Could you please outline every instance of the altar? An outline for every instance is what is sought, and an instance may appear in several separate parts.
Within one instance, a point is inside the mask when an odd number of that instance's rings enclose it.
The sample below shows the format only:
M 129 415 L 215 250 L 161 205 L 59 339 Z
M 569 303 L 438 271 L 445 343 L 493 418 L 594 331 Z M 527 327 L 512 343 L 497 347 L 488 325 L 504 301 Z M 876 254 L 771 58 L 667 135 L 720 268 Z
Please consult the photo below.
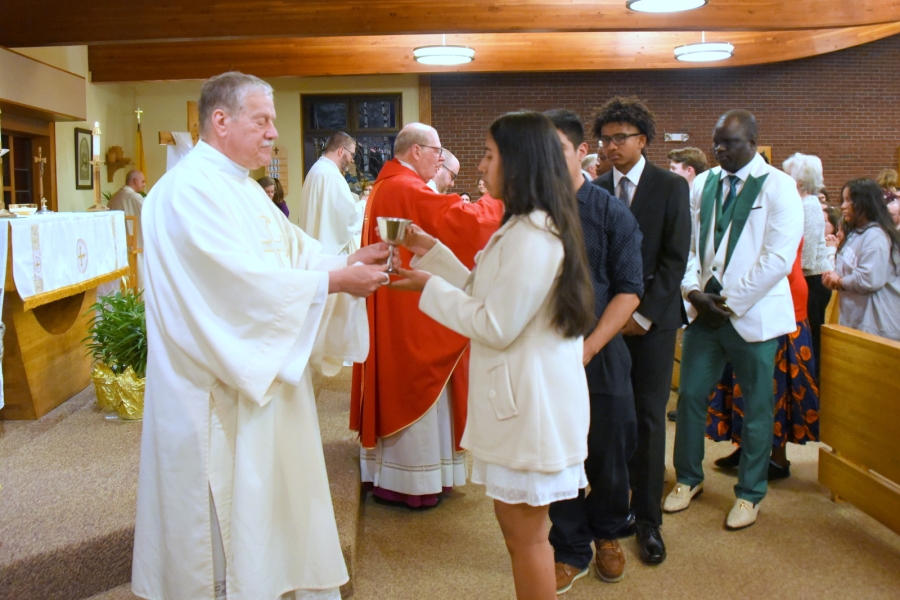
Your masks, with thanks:
M 92 360 L 83 344 L 90 318 L 87 312 L 96 301 L 96 288 L 100 284 L 120 278 L 129 272 L 124 214 L 120 210 L 94 213 L 56 213 L 0 221 L 0 277 L 4 282 L 2 297 L 2 320 L 6 327 L 2 368 L 2 396 L 0 400 L 0 419 L 37 419 L 89 385 Z

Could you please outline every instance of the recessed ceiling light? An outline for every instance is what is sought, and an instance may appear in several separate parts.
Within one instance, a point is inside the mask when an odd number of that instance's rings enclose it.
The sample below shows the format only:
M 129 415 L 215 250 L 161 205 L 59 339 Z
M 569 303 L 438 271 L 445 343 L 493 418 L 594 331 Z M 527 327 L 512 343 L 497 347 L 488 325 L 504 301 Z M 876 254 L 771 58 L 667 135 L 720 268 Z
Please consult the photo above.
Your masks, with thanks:
M 464 46 L 454 45 L 446 45 L 445 34 L 442 38 L 442 45 L 422 46 L 424 47 L 415 48 L 413 54 L 416 61 L 423 64 L 429 65 L 450 66 L 468 63 L 473 61 L 475 53 L 473 49 Z
M 695 9 L 703 6 L 707 4 L 709 0 L 626 0 L 626 6 L 628 9 L 640 12 L 657 13 L 680 12 Z

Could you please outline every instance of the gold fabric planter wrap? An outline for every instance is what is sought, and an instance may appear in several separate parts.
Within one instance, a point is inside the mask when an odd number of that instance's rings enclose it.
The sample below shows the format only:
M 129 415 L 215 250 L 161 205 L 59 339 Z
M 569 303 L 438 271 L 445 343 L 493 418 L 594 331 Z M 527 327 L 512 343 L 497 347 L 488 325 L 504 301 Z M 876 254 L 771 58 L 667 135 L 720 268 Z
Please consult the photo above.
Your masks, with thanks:
M 116 412 L 119 403 L 118 394 L 115 385 L 116 375 L 109 367 L 102 363 L 97 362 L 94 365 L 91 377 L 95 390 L 98 404 L 103 412 Z
M 124 373 L 116 376 L 115 386 L 118 393 L 120 402 L 118 406 L 118 413 L 120 418 L 124 420 L 140 420 L 143 416 L 144 402 L 145 378 L 139 378 L 131 367 L 128 367 Z
M 91 378 L 94 385 L 98 404 L 103 412 L 117 412 L 121 420 L 141 420 L 143 416 L 144 401 L 145 379 L 137 377 L 132 368 L 128 367 L 124 373 L 117 375 L 106 365 L 98 362 L 94 366 Z

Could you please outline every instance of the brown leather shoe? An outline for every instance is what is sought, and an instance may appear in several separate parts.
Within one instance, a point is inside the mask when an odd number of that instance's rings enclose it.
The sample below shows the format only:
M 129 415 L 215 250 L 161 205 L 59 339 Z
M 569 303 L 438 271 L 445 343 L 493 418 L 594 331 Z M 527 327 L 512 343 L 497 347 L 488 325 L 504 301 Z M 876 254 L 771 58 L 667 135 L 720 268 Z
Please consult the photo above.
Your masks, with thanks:
M 623 579 L 625 567 L 625 556 L 618 540 L 605 540 L 595 539 L 595 562 L 598 574 L 603 581 L 611 583 L 617 582 Z
M 589 566 L 580 571 L 577 567 L 560 562 L 555 562 L 556 584 L 557 588 L 556 592 L 558 596 L 570 590 L 574 581 L 586 575 L 589 571 Z

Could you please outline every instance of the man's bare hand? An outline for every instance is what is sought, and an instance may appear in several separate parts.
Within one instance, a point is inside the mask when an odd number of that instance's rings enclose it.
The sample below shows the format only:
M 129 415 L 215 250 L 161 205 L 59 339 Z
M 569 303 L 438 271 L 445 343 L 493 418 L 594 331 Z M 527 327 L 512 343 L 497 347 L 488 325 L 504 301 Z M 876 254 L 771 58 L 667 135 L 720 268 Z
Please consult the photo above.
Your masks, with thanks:
M 405 236 L 401 243 L 406 248 L 418 256 L 422 256 L 432 249 L 437 240 L 432 236 L 428 234 L 415 224 L 411 224 L 406 228 Z
M 401 279 L 392 281 L 389 286 L 390 288 L 405 291 L 413 291 L 420 292 L 424 289 L 425 285 L 432 275 L 424 271 L 414 270 L 407 270 L 401 268 L 398 273 Z
M 698 317 L 714 327 L 718 328 L 725 324 L 733 313 L 727 306 L 724 298 L 716 294 L 709 294 L 694 290 L 689 294 L 688 299 L 698 312 Z
M 646 334 L 647 330 L 642 327 L 632 316 L 629 319 L 624 326 L 621 331 L 622 335 L 629 336 L 641 336 Z
M 343 292 L 358 297 L 367 297 L 383 285 L 389 282 L 389 277 L 386 272 L 386 265 L 357 265 L 329 271 L 329 293 Z
M 377 264 L 385 264 L 389 253 L 389 246 L 384 242 L 379 242 L 367 246 L 358 250 L 349 256 L 346 264 L 352 265 L 358 262 L 366 265 Z M 399 264 L 399 250 L 394 247 L 394 256 L 395 264 Z

